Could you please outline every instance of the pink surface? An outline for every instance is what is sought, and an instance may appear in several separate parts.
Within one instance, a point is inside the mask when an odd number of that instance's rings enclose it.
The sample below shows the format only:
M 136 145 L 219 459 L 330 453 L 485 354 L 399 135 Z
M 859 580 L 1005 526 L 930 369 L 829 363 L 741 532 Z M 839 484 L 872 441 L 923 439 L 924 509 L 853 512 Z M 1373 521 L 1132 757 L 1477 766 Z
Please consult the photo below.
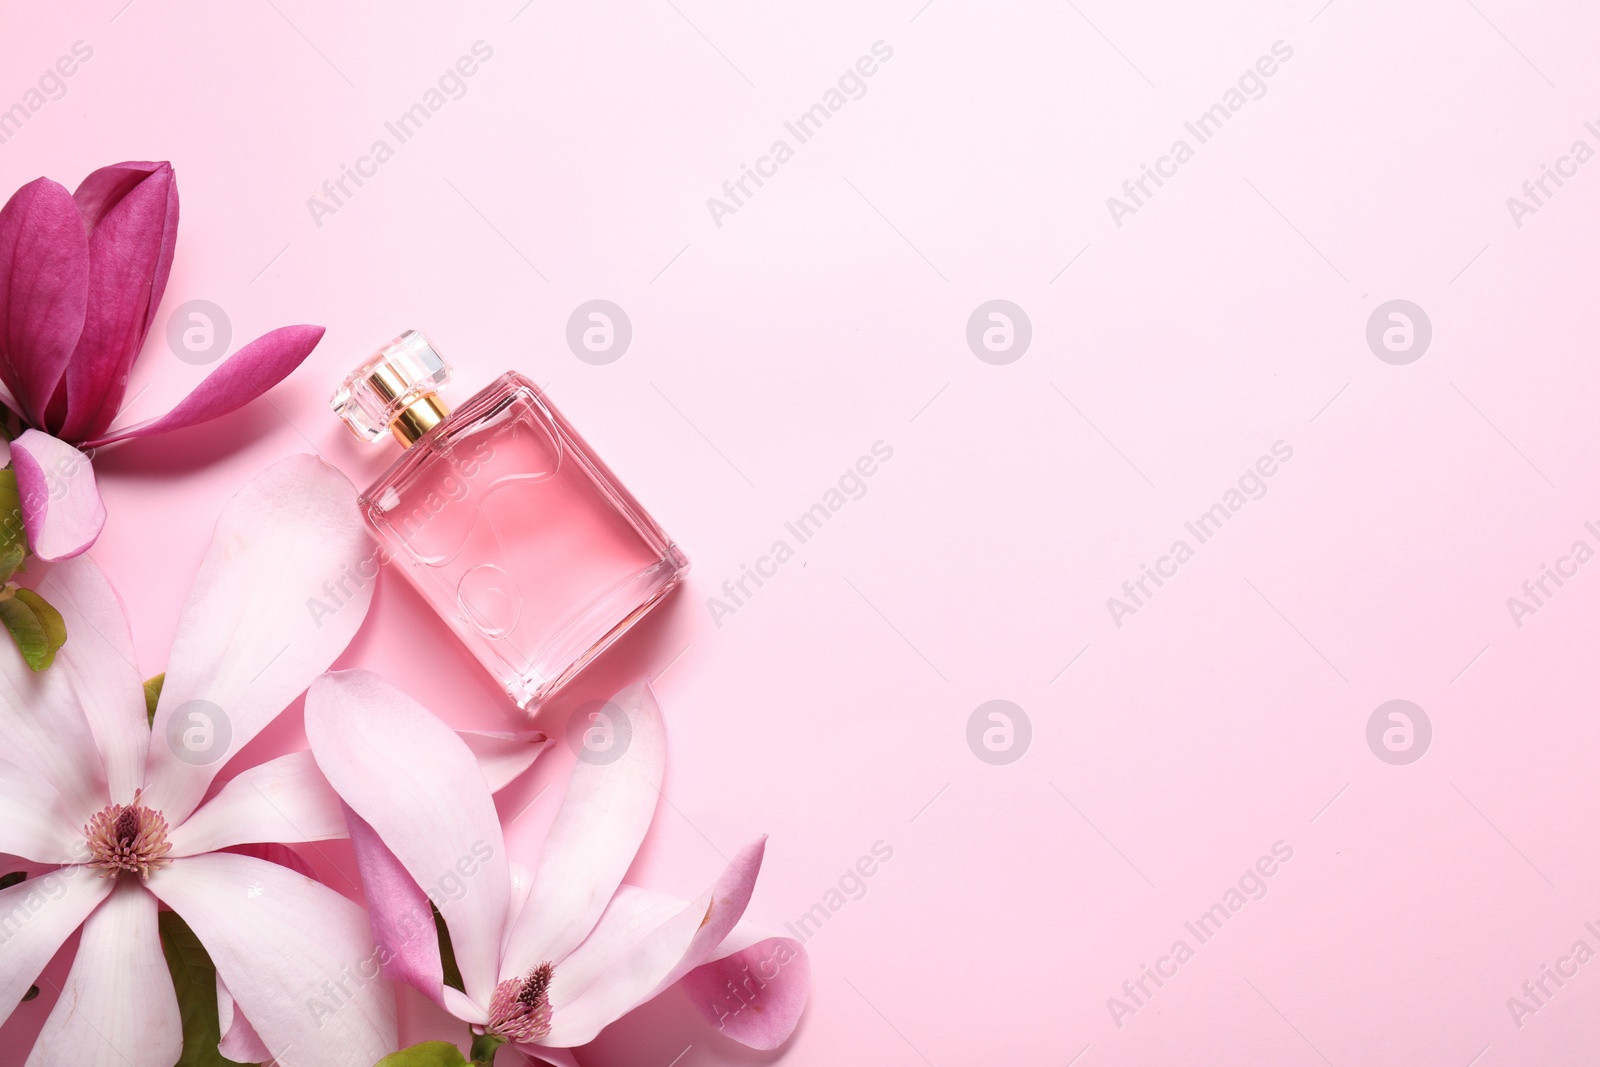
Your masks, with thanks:
M 221 423 L 103 450 L 95 467 L 111 516 L 95 552 L 128 603 L 145 672 L 161 670 L 180 602 L 223 500 L 274 458 L 315 449 L 365 485 L 395 454 L 356 443 L 325 406 L 354 361 L 407 326 L 425 330 L 457 368 L 457 400 L 511 367 L 536 378 L 695 562 L 688 584 L 542 717 L 555 731 L 573 706 L 650 675 L 671 726 L 667 798 L 632 881 L 692 897 L 744 840 L 772 834 L 750 916 L 778 929 L 823 906 L 810 938 L 813 1002 L 782 1053 L 744 1052 L 668 998 L 601 1036 L 587 1064 L 1030 1064 L 1578 1064 L 1600 1047 L 1600 962 L 1576 962 L 1574 943 L 1600 952 L 1600 727 L 1594 718 L 1600 535 L 1591 283 L 1600 177 L 1594 9 L 1573 3 L 1015 4 L 589 4 L 351 5 L 113 0 L 71 6 L 5 2 L 0 21 L 0 110 L 12 106 L 82 40 L 93 54 L 0 145 L 0 190 L 45 174 L 67 183 L 118 159 L 172 159 L 184 215 L 172 279 L 131 391 L 130 420 L 160 414 L 209 370 L 167 346 L 168 322 L 190 300 L 222 307 L 239 343 L 288 321 L 329 327 L 311 360 L 265 399 Z M 341 664 L 379 670 L 458 727 L 513 728 L 520 716 L 411 590 L 385 574 L 368 625 Z M 1013 701 L 1032 723 L 1025 756 L 995 765 L 968 748 L 969 717 L 988 700 Z M 613 363 L 578 358 L 566 340 L 573 311 L 598 298 L 626 309 L 632 343 Z M 1419 761 L 1386 763 L 1367 742 L 1374 709 L 1400 698 L 1424 709 L 1432 739 Z M 1368 347 L 1368 318 L 1391 299 L 1425 308 L 1432 343 L 1414 356 Z M 1026 309 L 1032 342 L 1001 353 L 968 347 L 968 317 L 996 298 Z M 387 129 L 481 41 L 472 70 L 403 144 Z M 0 1031 L 0 1060 L 18 1064 L 51 999 L 48 992 Z M 507 814 L 535 797 L 573 758 L 563 746 L 501 800 Z M 827 121 L 803 141 L 788 129 L 865 57 Z M 298 706 L 251 749 L 262 757 L 303 745 Z M 305 849 L 321 876 L 350 892 L 349 849 Z M 318 193 L 349 164 L 372 173 L 336 210 Z M 408 1038 L 458 1033 L 410 997 Z M 1205 943 L 1185 926 L 1230 901 L 1239 907 Z M 839 505 L 803 543 L 787 528 L 816 503 Z M 1185 527 L 1220 502 L 1229 516 L 1203 544 Z M 769 175 L 734 202 L 721 190 L 745 165 Z M 1186 127 L 1220 102 L 1229 117 L 1203 141 Z M 1568 572 L 1533 602 L 1521 589 L 1547 566 Z M 722 590 L 749 566 L 766 575 L 735 603 Z M 1170 575 L 1129 598 L 1145 564 Z

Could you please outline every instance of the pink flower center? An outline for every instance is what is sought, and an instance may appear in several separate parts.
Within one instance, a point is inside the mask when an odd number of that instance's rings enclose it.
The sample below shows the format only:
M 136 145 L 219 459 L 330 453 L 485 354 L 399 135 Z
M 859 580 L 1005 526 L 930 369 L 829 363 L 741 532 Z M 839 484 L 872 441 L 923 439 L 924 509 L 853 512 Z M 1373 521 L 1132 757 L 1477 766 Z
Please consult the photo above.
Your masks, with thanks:
M 551 1010 L 548 999 L 548 990 L 553 971 L 552 963 L 546 962 L 535 968 L 524 978 L 510 978 L 498 984 L 491 999 L 487 1032 L 517 1043 L 536 1041 L 548 1035 L 551 1028 Z
M 89 866 L 100 871 L 104 877 L 114 877 L 124 871 L 137 874 L 144 881 L 153 873 L 171 862 L 165 858 L 171 847 L 167 839 L 168 825 L 161 812 L 139 805 L 140 794 L 136 794 L 133 803 L 125 805 L 109 805 L 91 817 L 85 828 L 90 857 Z

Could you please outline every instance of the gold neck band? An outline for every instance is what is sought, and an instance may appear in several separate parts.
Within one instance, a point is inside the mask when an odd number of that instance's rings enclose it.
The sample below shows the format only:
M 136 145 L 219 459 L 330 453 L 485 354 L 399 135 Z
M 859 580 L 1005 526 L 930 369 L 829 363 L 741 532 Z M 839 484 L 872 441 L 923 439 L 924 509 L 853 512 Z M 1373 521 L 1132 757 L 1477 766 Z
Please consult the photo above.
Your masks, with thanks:
M 404 447 L 409 447 L 448 416 L 449 411 L 436 394 L 426 394 L 402 409 L 391 422 L 391 431 Z

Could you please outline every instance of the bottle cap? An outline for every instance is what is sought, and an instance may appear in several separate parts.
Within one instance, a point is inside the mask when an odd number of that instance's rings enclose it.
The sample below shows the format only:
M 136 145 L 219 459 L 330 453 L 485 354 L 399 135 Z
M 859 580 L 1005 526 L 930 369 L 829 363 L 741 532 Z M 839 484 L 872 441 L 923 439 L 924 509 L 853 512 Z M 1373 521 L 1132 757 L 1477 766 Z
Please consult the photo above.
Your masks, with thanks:
M 409 329 L 370 357 L 345 379 L 330 401 L 333 409 L 359 438 L 373 443 L 390 431 L 407 447 L 448 415 L 435 390 L 450 380 L 451 370 L 422 333 Z

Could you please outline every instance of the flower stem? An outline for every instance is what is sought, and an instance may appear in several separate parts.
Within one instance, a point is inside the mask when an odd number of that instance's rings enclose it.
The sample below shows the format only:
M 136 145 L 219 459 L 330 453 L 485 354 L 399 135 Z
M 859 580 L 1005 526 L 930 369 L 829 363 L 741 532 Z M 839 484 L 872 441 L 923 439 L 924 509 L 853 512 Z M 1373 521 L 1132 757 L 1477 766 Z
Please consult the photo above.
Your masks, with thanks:
M 471 1048 L 471 1063 L 476 1067 L 492 1067 L 498 1048 L 506 1042 L 506 1038 L 493 1034 L 475 1035 Z

